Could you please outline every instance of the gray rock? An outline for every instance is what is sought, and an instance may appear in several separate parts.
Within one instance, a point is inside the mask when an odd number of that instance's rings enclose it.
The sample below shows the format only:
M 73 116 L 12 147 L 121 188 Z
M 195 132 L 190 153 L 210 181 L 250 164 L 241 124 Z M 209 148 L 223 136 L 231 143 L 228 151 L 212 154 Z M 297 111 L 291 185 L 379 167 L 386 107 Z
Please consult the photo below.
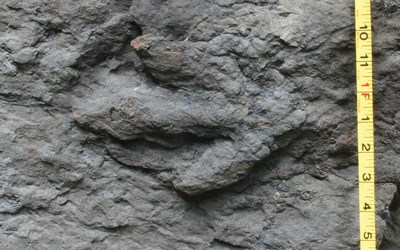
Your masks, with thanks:
M 350 1 L 229 0 L 203 1 L 199 0 L 67 1 L 20 1 L 4 0 L 0 9 L 0 249 L 338 249 L 358 249 L 358 209 L 354 50 L 353 5 Z M 375 66 L 376 188 L 377 226 L 379 249 L 399 249 L 400 214 L 398 189 L 400 181 L 399 101 L 398 40 L 398 1 L 373 1 Z
M 13 57 L 14 61 L 17 63 L 23 64 L 31 62 L 36 59 L 37 51 L 34 49 L 30 48 L 26 48 L 16 53 Z

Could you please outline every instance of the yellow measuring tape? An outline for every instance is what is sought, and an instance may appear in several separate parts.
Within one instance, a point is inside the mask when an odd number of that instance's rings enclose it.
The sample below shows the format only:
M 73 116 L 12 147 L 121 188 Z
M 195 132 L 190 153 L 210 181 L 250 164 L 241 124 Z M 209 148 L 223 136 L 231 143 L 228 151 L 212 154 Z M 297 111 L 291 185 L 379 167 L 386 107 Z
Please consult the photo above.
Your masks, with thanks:
M 360 232 L 360 249 L 363 250 L 367 249 L 376 250 L 375 204 L 375 181 L 374 136 L 373 101 L 373 73 L 372 50 L 371 0 L 355 0 L 356 57 L 357 85 L 357 116 L 358 150 L 359 208 Z

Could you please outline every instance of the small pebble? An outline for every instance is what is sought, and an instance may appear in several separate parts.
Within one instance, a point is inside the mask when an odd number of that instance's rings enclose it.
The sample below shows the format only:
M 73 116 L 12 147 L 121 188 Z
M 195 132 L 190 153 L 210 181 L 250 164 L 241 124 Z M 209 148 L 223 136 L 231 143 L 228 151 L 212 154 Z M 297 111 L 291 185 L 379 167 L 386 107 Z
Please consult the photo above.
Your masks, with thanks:
M 278 52 L 280 53 L 276 54 L 276 57 L 278 61 L 283 62 L 284 62 L 285 58 L 285 56 L 284 52 Z
M 22 50 L 14 55 L 14 61 L 18 63 L 23 64 L 31 62 L 34 60 L 35 60 L 37 54 L 35 49 L 33 48 L 26 48 Z
M 380 215 L 382 219 L 386 221 L 390 220 L 390 213 L 389 208 L 390 207 L 386 206 L 385 207 L 383 210 Z

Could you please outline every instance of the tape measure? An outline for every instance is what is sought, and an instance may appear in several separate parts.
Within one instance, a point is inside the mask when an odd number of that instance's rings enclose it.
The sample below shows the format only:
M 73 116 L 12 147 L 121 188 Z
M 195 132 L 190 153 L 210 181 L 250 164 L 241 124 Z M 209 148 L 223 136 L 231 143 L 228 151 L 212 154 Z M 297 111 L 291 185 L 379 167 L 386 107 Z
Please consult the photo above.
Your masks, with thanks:
M 375 203 L 375 170 L 374 147 L 374 128 L 373 105 L 373 72 L 372 49 L 372 31 L 371 0 L 355 0 L 355 23 L 356 43 L 357 99 L 357 124 L 358 146 L 358 170 L 359 192 L 359 211 L 360 233 L 360 250 L 376 250 Z

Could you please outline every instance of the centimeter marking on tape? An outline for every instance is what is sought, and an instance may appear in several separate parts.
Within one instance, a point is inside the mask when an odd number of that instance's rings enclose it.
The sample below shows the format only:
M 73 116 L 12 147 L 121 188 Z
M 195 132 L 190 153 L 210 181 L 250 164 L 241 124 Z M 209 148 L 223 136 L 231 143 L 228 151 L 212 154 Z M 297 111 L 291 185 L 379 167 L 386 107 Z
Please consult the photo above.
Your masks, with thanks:
M 357 99 L 357 125 L 358 147 L 358 168 L 359 202 L 360 243 L 360 250 L 376 250 L 375 201 L 375 169 L 374 146 L 374 129 L 373 106 L 373 80 L 372 41 L 372 29 L 371 0 L 355 0 L 355 23 L 356 43 Z

